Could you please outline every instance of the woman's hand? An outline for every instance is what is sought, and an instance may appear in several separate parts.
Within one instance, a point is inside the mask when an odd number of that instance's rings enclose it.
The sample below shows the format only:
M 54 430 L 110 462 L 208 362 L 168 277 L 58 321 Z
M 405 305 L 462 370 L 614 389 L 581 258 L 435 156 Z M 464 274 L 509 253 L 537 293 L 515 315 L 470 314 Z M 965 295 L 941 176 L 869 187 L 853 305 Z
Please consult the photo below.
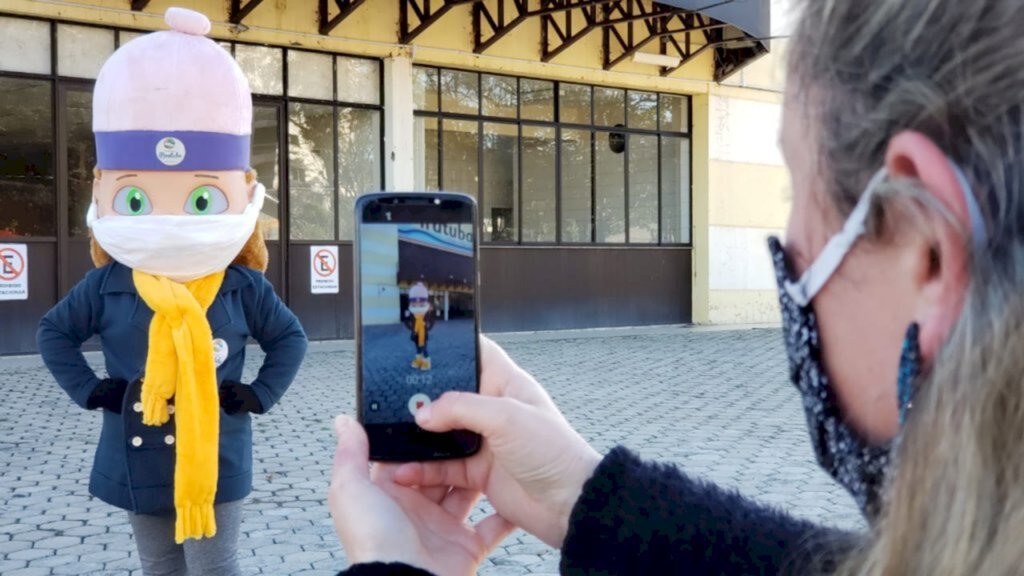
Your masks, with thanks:
M 567 532 L 569 517 L 586 481 L 591 477 L 602 458 L 569 424 L 545 391 L 531 376 L 516 365 L 498 345 L 486 338 L 481 338 L 481 394 L 448 393 L 417 413 L 417 423 L 424 429 L 436 432 L 464 429 L 479 433 L 485 438 L 481 450 L 469 459 L 405 464 L 394 469 L 393 478 L 396 483 L 428 489 L 451 486 L 460 489 L 484 492 L 499 514 L 554 547 L 560 548 Z
M 467 525 L 465 521 L 480 492 L 458 488 L 449 490 L 445 487 L 419 490 L 395 484 L 391 479 L 396 465 L 376 465 L 371 479 L 368 458 L 368 441 L 364 430 L 354 419 L 340 415 L 335 421 L 338 444 L 335 454 L 328 500 L 335 527 L 351 564 L 371 562 L 400 562 L 441 575 L 472 575 L 491 549 L 503 540 L 515 527 L 499 515 L 489 516 L 474 526 Z

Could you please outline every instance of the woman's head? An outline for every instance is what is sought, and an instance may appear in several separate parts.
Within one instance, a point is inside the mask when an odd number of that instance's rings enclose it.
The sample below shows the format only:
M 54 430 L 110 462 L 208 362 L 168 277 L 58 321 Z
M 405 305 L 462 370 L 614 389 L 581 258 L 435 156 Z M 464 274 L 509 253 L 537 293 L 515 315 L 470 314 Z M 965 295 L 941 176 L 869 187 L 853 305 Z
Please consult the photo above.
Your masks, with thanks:
M 782 145 L 793 176 L 794 203 L 786 250 L 796 273 L 807 267 L 847 217 L 874 173 L 884 167 L 890 176 L 881 184 L 865 237 L 858 241 L 812 303 L 820 326 L 825 363 L 845 413 L 860 433 L 878 442 L 897 434 L 896 374 L 903 338 L 909 324 L 918 322 L 926 372 L 901 447 L 898 469 L 876 538 L 859 562 L 865 572 L 908 573 L 995 573 L 1019 568 L 1019 544 L 1010 541 L 1024 526 L 1024 457 L 1015 440 L 1024 436 L 1024 118 L 1024 14 L 1017 0 L 806 0 L 792 41 Z M 968 194 L 973 194 L 980 217 L 972 221 Z M 979 226 L 983 228 L 982 243 L 975 243 Z

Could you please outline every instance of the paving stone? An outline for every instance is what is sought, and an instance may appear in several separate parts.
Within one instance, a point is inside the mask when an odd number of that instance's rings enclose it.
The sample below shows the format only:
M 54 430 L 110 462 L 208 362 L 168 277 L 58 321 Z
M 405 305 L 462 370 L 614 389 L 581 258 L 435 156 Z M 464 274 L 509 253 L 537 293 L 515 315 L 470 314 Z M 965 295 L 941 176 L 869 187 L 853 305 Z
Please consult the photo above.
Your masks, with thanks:
M 25 567 L 27 565 L 27 561 L 21 560 L 13 560 L 0 556 L 0 574 L 3 574 L 9 571 Z
M 66 548 L 83 543 L 82 542 L 82 538 L 70 536 L 57 536 L 41 540 L 35 543 L 35 548 L 42 548 L 58 550 L 62 548 Z
M 623 443 L 648 458 L 676 464 L 693 476 L 707 479 L 808 519 L 851 530 L 865 527 L 850 497 L 817 467 L 808 439 L 798 395 L 788 381 L 782 338 L 777 330 L 707 331 L 677 330 L 660 334 L 591 335 L 571 333 L 535 340 L 497 335 L 512 357 L 544 384 L 572 424 L 601 452 Z M 55 574 L 140 574 L 136 550 L 124 512 L 87 495 L 88 480 L 102 415 L 76 407 L 42 367 L 0 371 L 0 417 L 6 433 L 0 441 L 0 522 L 0 575 L 23 568 L 44 569 Z M 311 350 L 293 386 L 269 414 L 253 417 L 254 489 L 246 504 L 239 547 L 243 573 L 283 575 L 298 572 L 330 576 L 347 563 L 333 530 L 325 503 L 334 438 L 329 425 L 334 414 L 354 411 L 354 354 L 349 350 Z M 480 575 L 557 574 L 560 553 L 519 530 L 494 550 L 480 571 Z M 254 379 L 263 354 L 256 348 L 248 348 L 243 381 Z M 469 515 L 474 522 L 493 510 L 484 500 Z M 102 359 L 89 354 L 90 363 L 98 369 Z
M 24 568 L 16 569 L 5 572 L 5 576 L 49 576 L 50 572 L 49 568 L 41 567 L 28 567 Z
M 26 549 L 13 552 L 7 555 L 7 558 L 14 560 L 21 560 L 30 561 L 54 555 L 54 550 L 47 549 L 33 548 L 31 549 Z
M 10 553 L 29 548 L 32 546 L 32 542 L 21 540 L 13 540 L 0 543 L 0 557 Z

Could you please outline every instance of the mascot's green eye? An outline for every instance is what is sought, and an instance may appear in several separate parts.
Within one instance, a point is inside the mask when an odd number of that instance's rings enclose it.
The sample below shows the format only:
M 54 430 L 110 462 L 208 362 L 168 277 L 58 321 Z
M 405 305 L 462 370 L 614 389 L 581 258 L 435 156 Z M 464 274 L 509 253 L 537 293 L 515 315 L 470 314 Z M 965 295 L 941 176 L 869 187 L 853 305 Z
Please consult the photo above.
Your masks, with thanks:
M 206 215 L 219 214 L 225 212 L 228 208 L 228 200 L 225 194 L 219 189 L 213 186 L 205 185 L 197 188 L 191 192 L 184 208 L 186 213 L 196 215 Z
M 146 215 L 152 212 L 152 205 L 147 195 L 142 189 L 135 186 L 126 186 L 118 191 L 115 197 L 113 205 L 114 211 L 121 215 L 132 216 Z

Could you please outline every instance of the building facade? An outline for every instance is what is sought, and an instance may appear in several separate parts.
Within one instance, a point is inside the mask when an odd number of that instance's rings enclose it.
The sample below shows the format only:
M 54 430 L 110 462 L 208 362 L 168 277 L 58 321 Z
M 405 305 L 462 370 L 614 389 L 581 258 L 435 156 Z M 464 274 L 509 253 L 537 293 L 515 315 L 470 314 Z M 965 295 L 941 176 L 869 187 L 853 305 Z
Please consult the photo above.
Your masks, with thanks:
M 247 0 L 98 0 L 46 1 L 8 0 L 0 6 L 0 316 L 0 354 L 32 353 L 37 320 L 91 268 L 85 222 L 95 158 L 91 128 L 91 90 L 100 66 L 118 46 L 150 30 L 163 29 L 162 13 L 173 4 L 205 12 L 215 24 L 211 35 L 236 58 L 251 83 L 254 101 L 252 162 L 267 190 L 262 219 L 271 252 L 269 278 L 314 339 L 350 338 L 353 333 L 352 251 L 354 198 L 378 190 L 448 190 L 473 194 L 480 207 L 481 322 L 488 331 L 772 320 L 776 314 L 764 237 L 783 228 L 788 184 L 775 143 L 780 106 L 778 65 L 786 40 L 773 40 L 768 55 L 767 2 L 739 2 L 701 11 L 702 2 L 634 0 Z M 311 251 L 334 246 L 340 278 L 338 293 L 312 290 Z

